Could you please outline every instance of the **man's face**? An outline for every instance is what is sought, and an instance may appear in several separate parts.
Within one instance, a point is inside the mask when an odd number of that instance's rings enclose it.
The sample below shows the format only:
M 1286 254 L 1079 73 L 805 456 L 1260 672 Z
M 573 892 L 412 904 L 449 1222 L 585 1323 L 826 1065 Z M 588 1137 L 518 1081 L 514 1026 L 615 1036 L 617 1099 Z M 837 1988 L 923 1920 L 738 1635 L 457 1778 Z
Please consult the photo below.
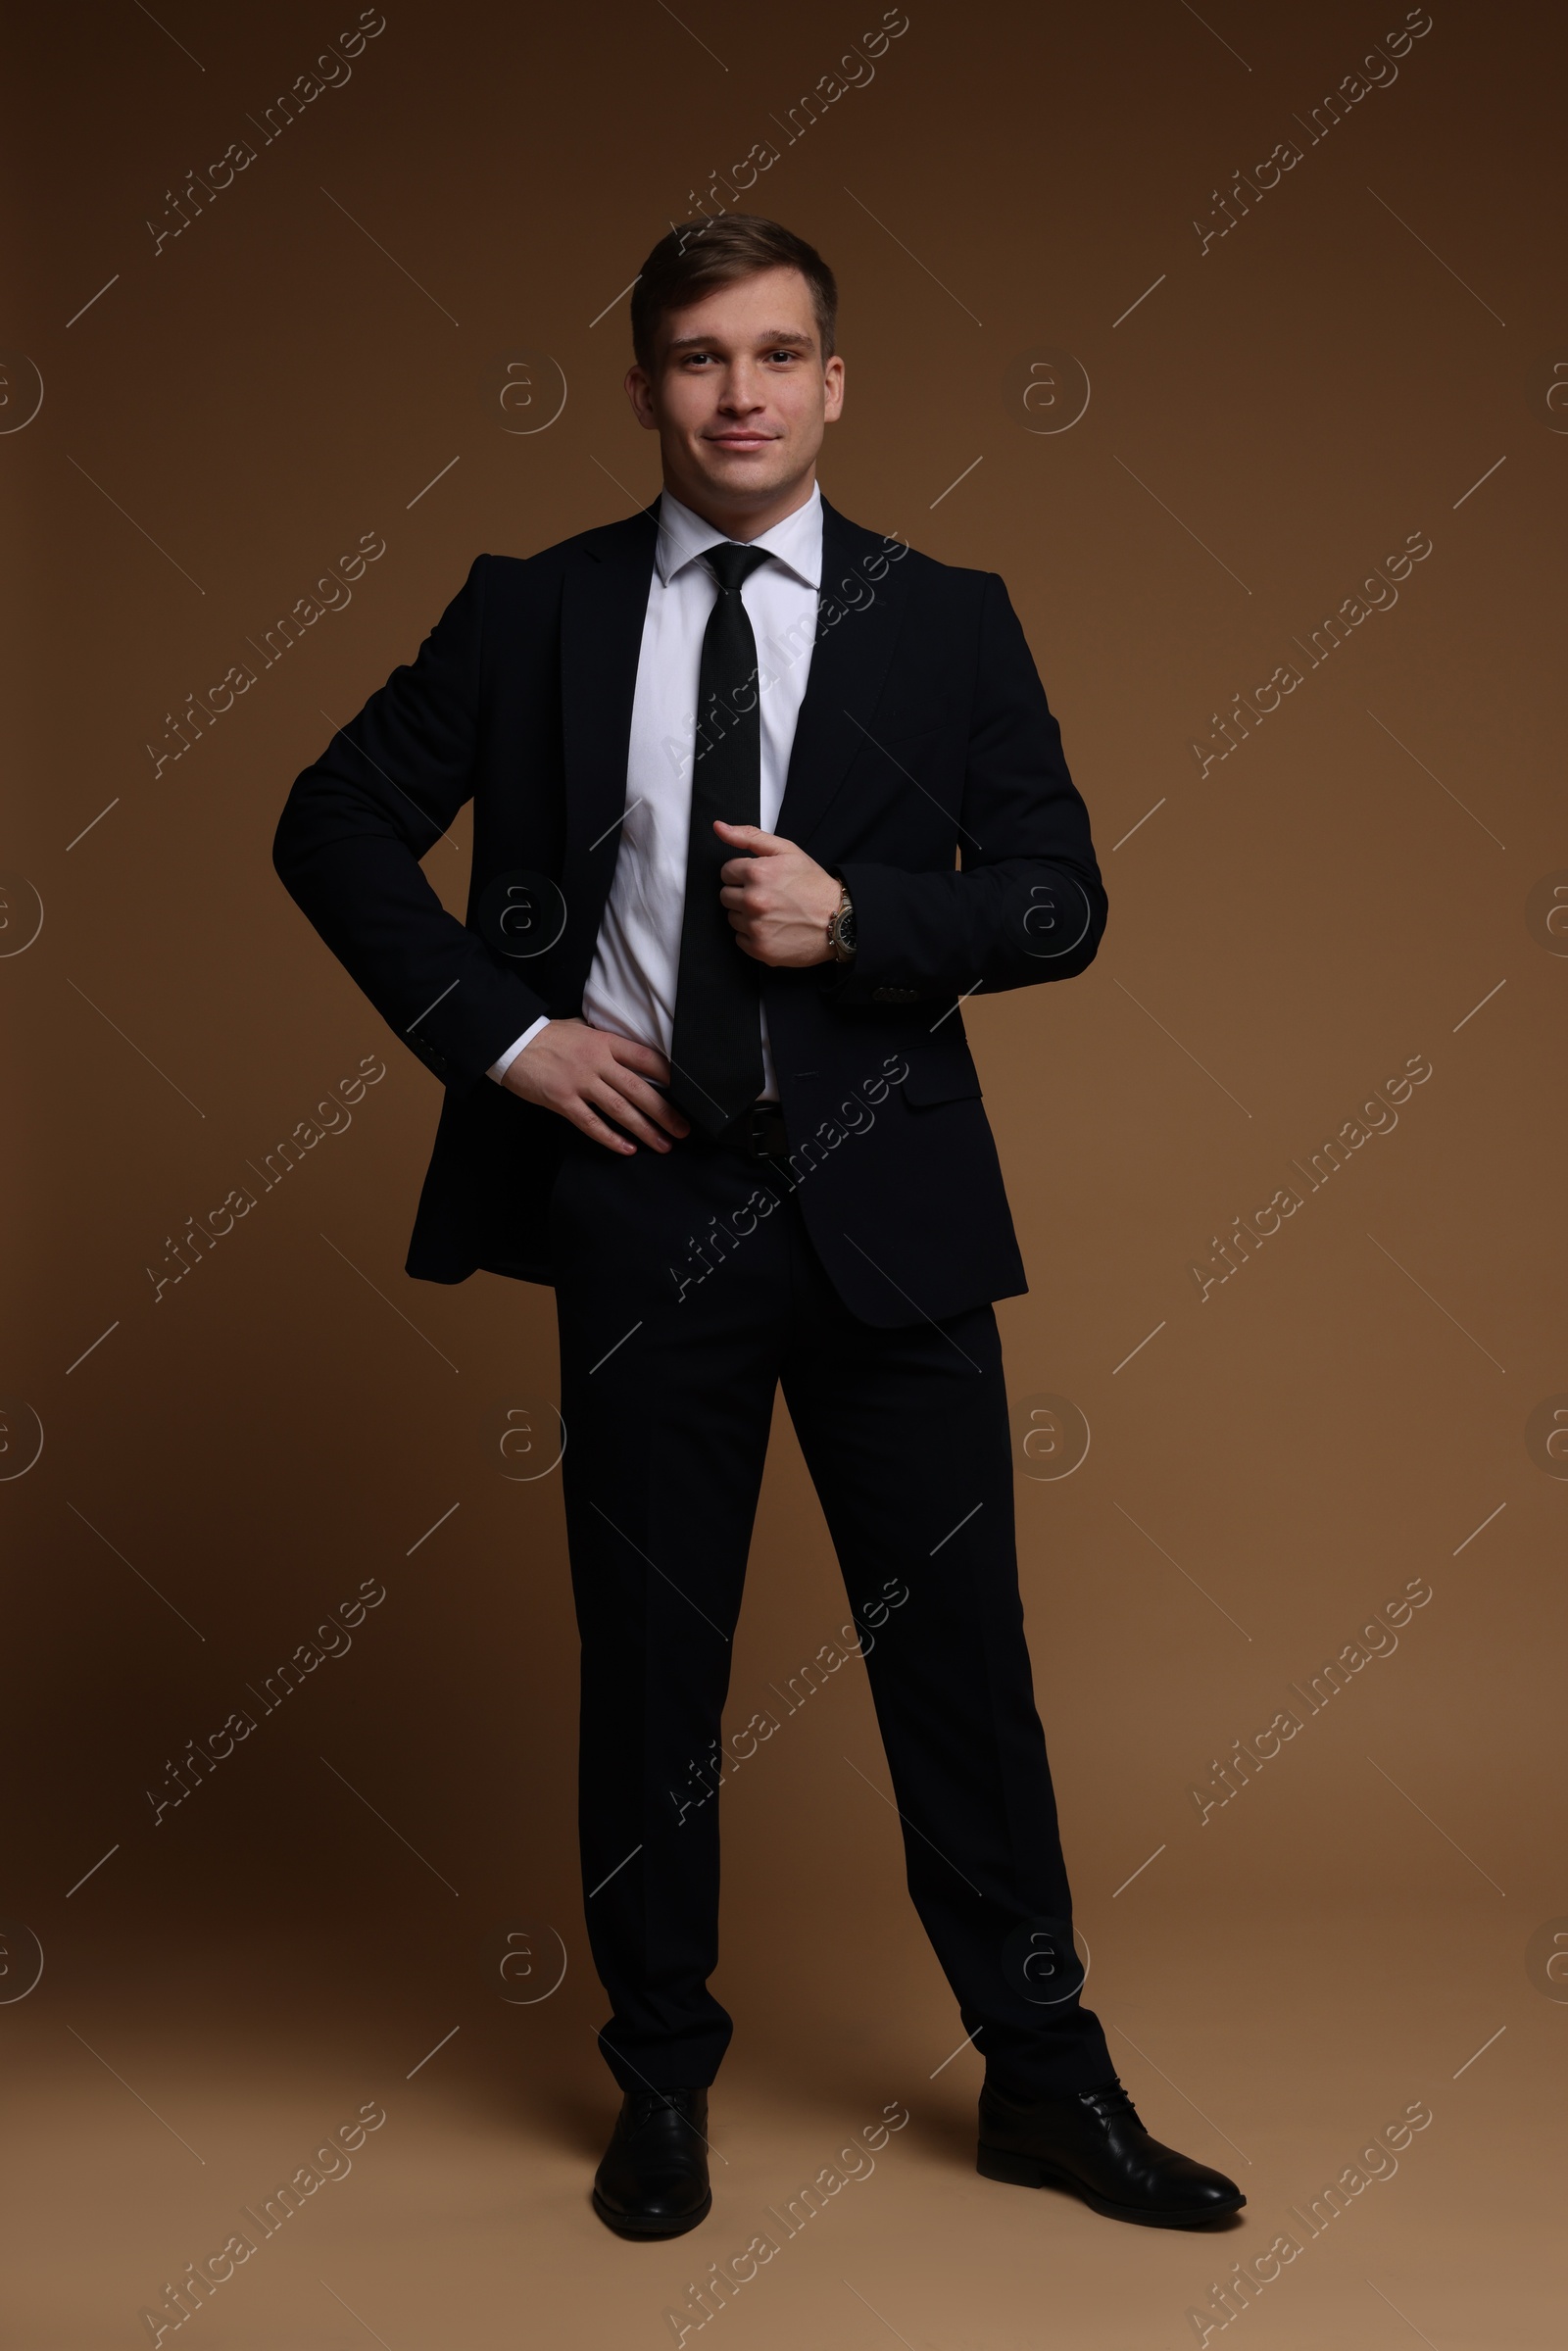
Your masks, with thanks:
M 796 490 L 808 491 L 826 423 L 839 416 L 843 397 L 843 361 L 836 356 L 823 364 L 808 282 L 794 268 L 778 268 L 742 278 L 666 317 L 661 326 L 652 376 L 635 365 L 626 377 L 626 390 L 642 424 L 660 433 L 665 481 L 682 502 L 744 515 L 769 511 Z

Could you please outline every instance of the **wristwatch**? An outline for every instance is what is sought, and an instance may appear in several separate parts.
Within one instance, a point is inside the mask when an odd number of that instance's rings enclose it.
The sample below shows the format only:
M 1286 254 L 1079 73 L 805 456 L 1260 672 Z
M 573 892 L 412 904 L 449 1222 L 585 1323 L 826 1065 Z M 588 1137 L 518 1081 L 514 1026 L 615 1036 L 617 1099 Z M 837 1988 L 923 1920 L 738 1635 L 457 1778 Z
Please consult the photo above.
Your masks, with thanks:
M 857 951 L 856 917 L 848 890 L 841 884 L 840 902 L 826 927 L 827 942 L 834 959 L 842 963 L 853 959 Z

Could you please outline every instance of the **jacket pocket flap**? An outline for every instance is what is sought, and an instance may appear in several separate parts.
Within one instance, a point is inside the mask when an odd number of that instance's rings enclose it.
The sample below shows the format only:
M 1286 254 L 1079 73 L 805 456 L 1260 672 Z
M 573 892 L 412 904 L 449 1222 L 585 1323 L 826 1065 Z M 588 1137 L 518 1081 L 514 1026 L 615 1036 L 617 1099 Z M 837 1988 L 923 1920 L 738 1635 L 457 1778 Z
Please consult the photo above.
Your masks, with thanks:
M 978 1073 L 968 1054 L 912 1053 L 908 1055 L 908 1073 L 902 1083 L 902 1092 L 910 1102 L 923 1106 L 953 1100 L 981 1097 L 982 1089 Z

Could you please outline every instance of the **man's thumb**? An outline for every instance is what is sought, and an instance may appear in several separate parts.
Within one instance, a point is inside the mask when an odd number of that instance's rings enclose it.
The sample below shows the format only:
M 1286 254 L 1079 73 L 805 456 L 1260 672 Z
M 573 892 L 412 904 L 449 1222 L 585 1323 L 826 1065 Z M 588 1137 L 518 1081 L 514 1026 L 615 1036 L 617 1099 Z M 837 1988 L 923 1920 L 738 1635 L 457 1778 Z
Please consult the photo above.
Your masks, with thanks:
M 741 836 L 746 846 L 757 854 L 777 853 L 788 845 L 777 836 L 756 826 L 735 824 L 723 819 L 713 819 L 715 827 L 726 832 Z

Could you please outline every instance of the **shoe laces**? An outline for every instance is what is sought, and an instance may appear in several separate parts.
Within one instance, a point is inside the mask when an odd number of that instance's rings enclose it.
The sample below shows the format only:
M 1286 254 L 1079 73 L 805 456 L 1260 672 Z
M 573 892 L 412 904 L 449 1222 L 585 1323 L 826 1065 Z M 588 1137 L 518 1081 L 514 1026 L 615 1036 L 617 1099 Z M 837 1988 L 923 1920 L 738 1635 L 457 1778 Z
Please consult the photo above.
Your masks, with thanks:
M 626 2113 L 629 2127 L 640 2127 L 662 2110 L 667 2109 L 689 2122 L 691 2118 L 689 2107 L 694 2093 L 689 2089 L 679 2087 L 664 2090 L 646 2088 L 629 2093 L 630 2102 Z

